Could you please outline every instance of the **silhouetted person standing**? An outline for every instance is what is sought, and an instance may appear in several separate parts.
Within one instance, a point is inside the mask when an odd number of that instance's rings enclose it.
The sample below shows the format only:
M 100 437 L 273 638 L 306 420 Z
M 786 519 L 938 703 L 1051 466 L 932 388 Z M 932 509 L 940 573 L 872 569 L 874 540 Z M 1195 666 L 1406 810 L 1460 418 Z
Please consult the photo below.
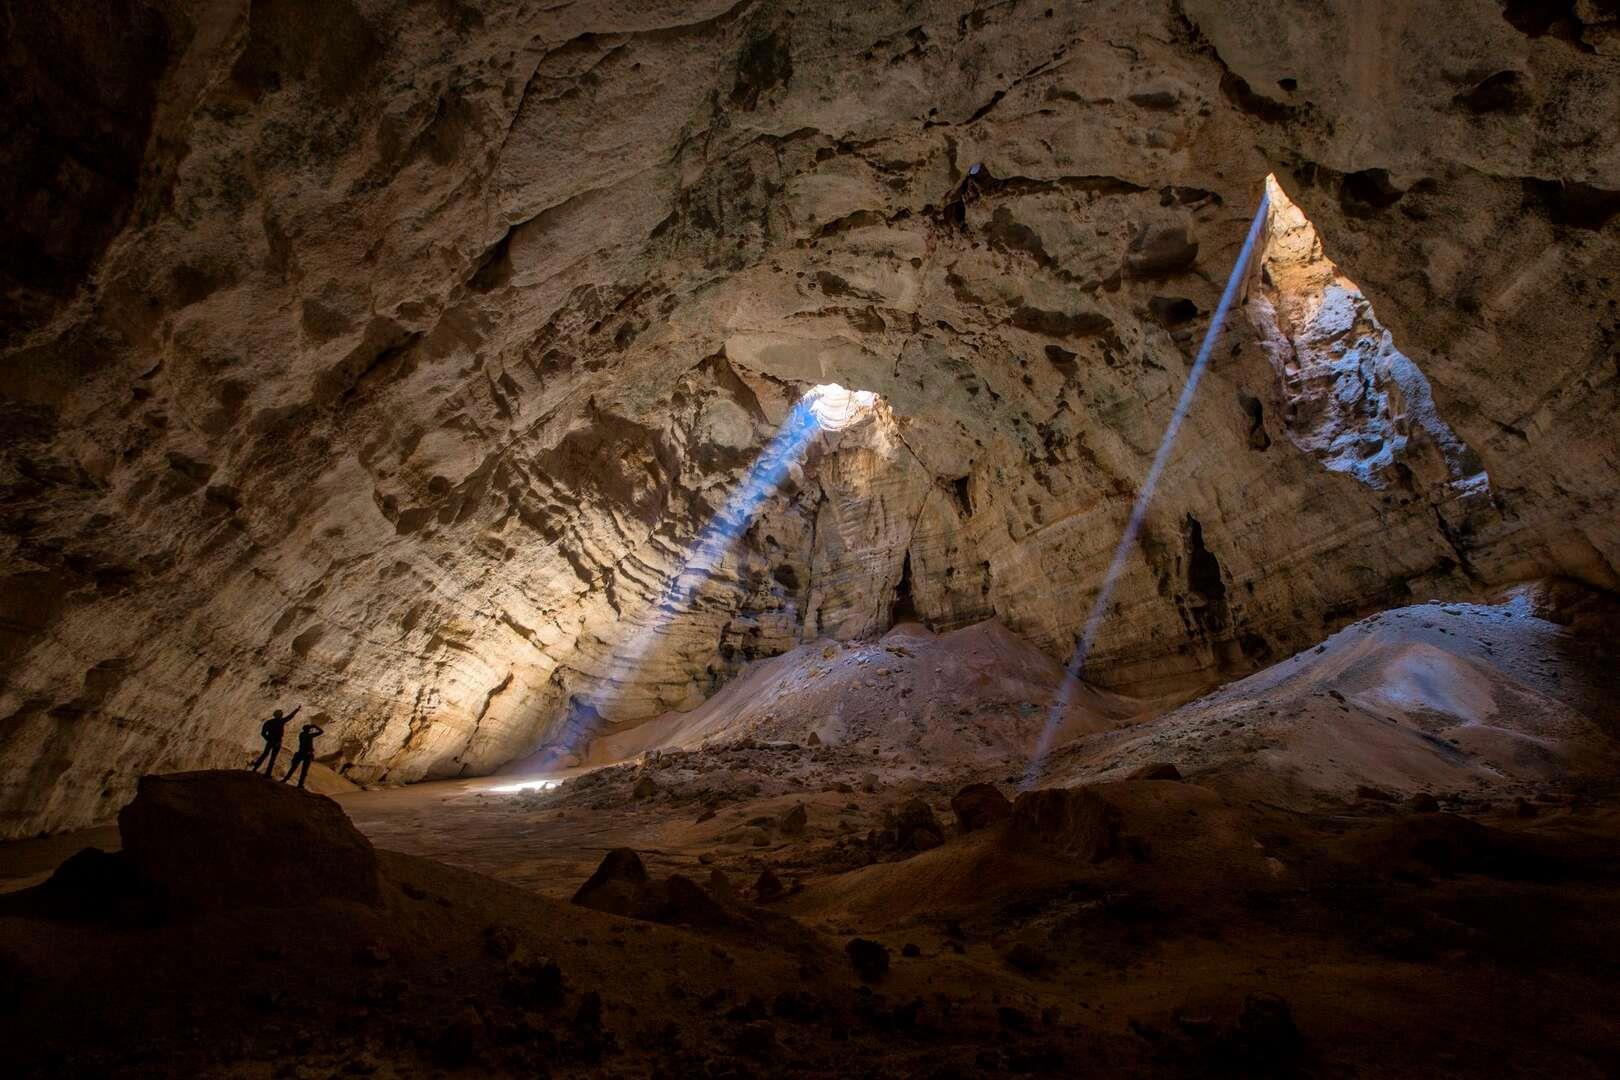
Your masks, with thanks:
M 265 741 L 265 747 L 251 769 L 257 772 L 263 763 L 266 776 L 273 777 L 273 769 L 281 748 L 285 728 L 301 708 L 301 705 L 294 708 L 292 712 L 284 716 L 279 709 L 274 710 L 272 717 L 261 726 L 261 734 Z
M 299 741 L 298 748 L 283 779 L 284 784 L 291 779 L 293 772 L 302 767 L 297 784 L 298 788 L 303 789 L 309 768 L 313 758 L 314 739 L 324 733 L 322 728 L 312 723 L 307 723 L 300 730 L 298 736 Z

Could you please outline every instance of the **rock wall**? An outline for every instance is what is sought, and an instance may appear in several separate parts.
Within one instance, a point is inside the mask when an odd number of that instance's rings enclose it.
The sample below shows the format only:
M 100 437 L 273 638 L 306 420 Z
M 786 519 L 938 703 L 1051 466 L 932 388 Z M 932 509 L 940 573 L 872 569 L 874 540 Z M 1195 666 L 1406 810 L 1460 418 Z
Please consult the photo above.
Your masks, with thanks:
M 1273 364 L 1282 298 L 1255 278 L 1215 357 L 1087 675 L 1122 690 L 1183 689 L 1253 668 L 1369 608 L 1554 572 L 1613 588 L 1620 534 L 1614 502 L 1620 75 L 1615 19 L 1598 3 L 1548 22 L 1487 0 L 1287 8 L 1230 0 L 974 5 L 961 0 L 868 4 L 659 0 L 611 5 L 126 1 L 8 10 L 1 88 L 9 121 L 0 442 L 0 835 L 18 835 L 106 818 L 145 770 L 237 763 L 271 704 L 301 701 L 326 726 L 328 761 L 355 780 L 396 781 L 488 771 L 585 721 L 575 703 L 609 697 L 624 716 L 698 701 L 745 662 L 817 635 L 869 636 L 902 613 L 948 628 L 995 615 L 1057 658 L 1069 650 L 1270 172 L 1320 231 L 1320 242 L 1430 384 L 1435 409 L 1490 475 L 1488 496 L 1436 499 L 1427 484 L 1374 486 L 1327 465 L 1285 410 L 1300 393 Z M 667 577 L 804 388 L 827 380 L 881 394 L 883 409 L 812 453 L 689 606 L 669 614 L 639 675 L 620 677 L 612 654 L 650 619 Z

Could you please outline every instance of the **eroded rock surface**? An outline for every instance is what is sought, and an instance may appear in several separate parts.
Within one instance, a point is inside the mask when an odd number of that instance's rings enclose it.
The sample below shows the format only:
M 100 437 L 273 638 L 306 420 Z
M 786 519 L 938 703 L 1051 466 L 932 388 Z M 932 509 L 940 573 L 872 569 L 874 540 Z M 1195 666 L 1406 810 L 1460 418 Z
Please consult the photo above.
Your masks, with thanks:
M 1426 377 L 1435 411 L 1490 478 L 1490 495 L 1464 501 L 1331 469 L 1284 416 L 1292 388 L 1264 331 L 1231 319 L 1087 674 L 1126 691 L 1185 688 L 1249 670 L 1370 609 L 1554 572 L 1613 588 L 1620 535 L 1614 503 L 1620 76 L 1615 20 L 1593 5 L 1544 26 L 1512 6 L 1412 3 L 1366 15 L 1229 0 L 1072 5 L 660 3 L 547 7 L 163 0 L 95 13 L 67 4 L 7 14 L 8 246 L 4 277 L 0 834 L 18 835 L 106 818 L 150 770 L 241 763 L 271 701 L 299 700 L 326 729 L 327 762 L 356 781 L 393 781 L 484 772 L 596 722 L 694 706 L 746 663 L 818 637 L 869 637 L 908 617 L 946 630 L 995 616 L 1056 658 L 1071 646 L 1270 172 L 1319 231 L 1325 258 L 1359 286 L 1394 348 Z M 829 380 L 882 395 L 882 408 L 814 447 L 695 597 L 667 615 L 650 609 L 690 544 L 806 387 Z M 613 653 L 655 616 L 657 647 L 627 675 Z

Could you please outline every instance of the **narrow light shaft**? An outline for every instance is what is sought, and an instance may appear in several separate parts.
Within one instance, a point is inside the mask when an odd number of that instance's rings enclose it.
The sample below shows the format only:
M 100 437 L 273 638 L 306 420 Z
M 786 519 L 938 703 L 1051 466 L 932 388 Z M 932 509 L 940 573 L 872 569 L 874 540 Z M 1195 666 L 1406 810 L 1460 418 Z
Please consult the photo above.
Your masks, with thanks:
M 762 449 L 745 476 L 699 536 L 638 629 L 613 656 L 596 692 L 582 702 L 602 714 L 621 693 L 625 680 L 639 668 L 667 625 L 695 596 L 739 538 L 750 528 L 762 504 L 780 487 L 794 463 L 801 459 L 819 427 L 807 401 L 798 402 L 770 441 Z M 558 748 L 572 752 L 572 745 Z
M 1071 700 L 1079 688 L 1083 667 L 1107 612 L 1112 593 L 1130 555 L 1181 426 L 1193 402 L 1196 390 L 1217 340 L 1266 216 L 1270 197 L 1264 191 L 1244 242 L 1147 475 L 1143 480 L 1124 531 L 1116 547 L 1058 691 L 1050 707 L 1047 720 L 1026 773 L 1023 789 L 1032 788 L 1039 779 L 1045 758 Z

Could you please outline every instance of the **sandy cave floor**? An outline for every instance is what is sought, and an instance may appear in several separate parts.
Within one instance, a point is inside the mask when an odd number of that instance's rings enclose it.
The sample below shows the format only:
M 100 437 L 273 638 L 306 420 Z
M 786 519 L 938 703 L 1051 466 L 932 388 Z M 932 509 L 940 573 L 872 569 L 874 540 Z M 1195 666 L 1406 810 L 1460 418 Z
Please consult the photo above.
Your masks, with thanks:
M 409 897 L 431 876 L 467 925 L 454 932 L 414 928 L 386 965 L 406 975 L 486 923 L 495 907 L 582 986 L 599 986 L 608 1049 L 562 1040 L 544 1061 L 557 1072 L 675 1075 L 1065 1073 L 1075 1070 L 1342 1075 L 1611 1075 L 1620 1062 L 1620 1025 L 1613 1012 L 1620 955 L 1620 793 L 1615 782 L 1617 674 L 1605 640 L 1544 619 L 1523 596 L 1495 605 L 1428 605 L 1388 612 L 1349 627 L 1315 649 L 1175 709 L 1140 708 L 1099 694 L 1067 718 L 1046 782 L 1089 785 L 1108 805 L 1113 839 L 1088 854 L 999 825 L 962 833 L 950 800 L 968 782 L 989 782 L 1014 795 L 1056 666 L 1017 656 L 1018 639 L 992 624 L 938 637 L 911 629 L 862 646 L 812 646 L 761 665 L 703 707 L 602 739 L 556 787 L 513 792 L 511 776 L 342 793 L 335 798 L 387 858 Z M 445 1056 L 440 1042 L 362 1021 L 300 1057 L 273 1038 L 236 1040 L 222 1057 L 175 1058 L 223 1075 L 326 1075 L 356 1062 L 382 1075 L 533 1068 L 533 1050 L 508 1045 L 483 994 L 501 981 L 474 963 L 424 995 L 465 999 L 481 1018 L 470 1054 Z M 746 929 L 670 928 L 566 904 L 613 848 L 635 849 L 654 881 L 679 873 L 743 905 Z M 79 843 L 116 844 L 106 829 L 0 849 L 0 879 L 8 890 L 36 882 Z M 875 985 L 857 979 L 841 950 L 855 936 L 885 945 L 892 967 Z M 348 972 L 348 944 L 315 936 L 338 987 L 375 980 L 367 964 Z M 0 946 L 27 955 L 27 919 L 0 917 Z M 406 1002 L 390 1007 L 438 1031 L 438 1005 Z M 366 933 L 386 937 L 405 924 L 369 914 Z M 1282 1035 L 1264 1019 L 1275 997 L 1286 1003 Z M 293 1031 L 322 1027 L 314 1006 Z M 530 1008 L 523 1023 L 562 1023 Z M 916 799 L 932 818 L 918 837 Z

